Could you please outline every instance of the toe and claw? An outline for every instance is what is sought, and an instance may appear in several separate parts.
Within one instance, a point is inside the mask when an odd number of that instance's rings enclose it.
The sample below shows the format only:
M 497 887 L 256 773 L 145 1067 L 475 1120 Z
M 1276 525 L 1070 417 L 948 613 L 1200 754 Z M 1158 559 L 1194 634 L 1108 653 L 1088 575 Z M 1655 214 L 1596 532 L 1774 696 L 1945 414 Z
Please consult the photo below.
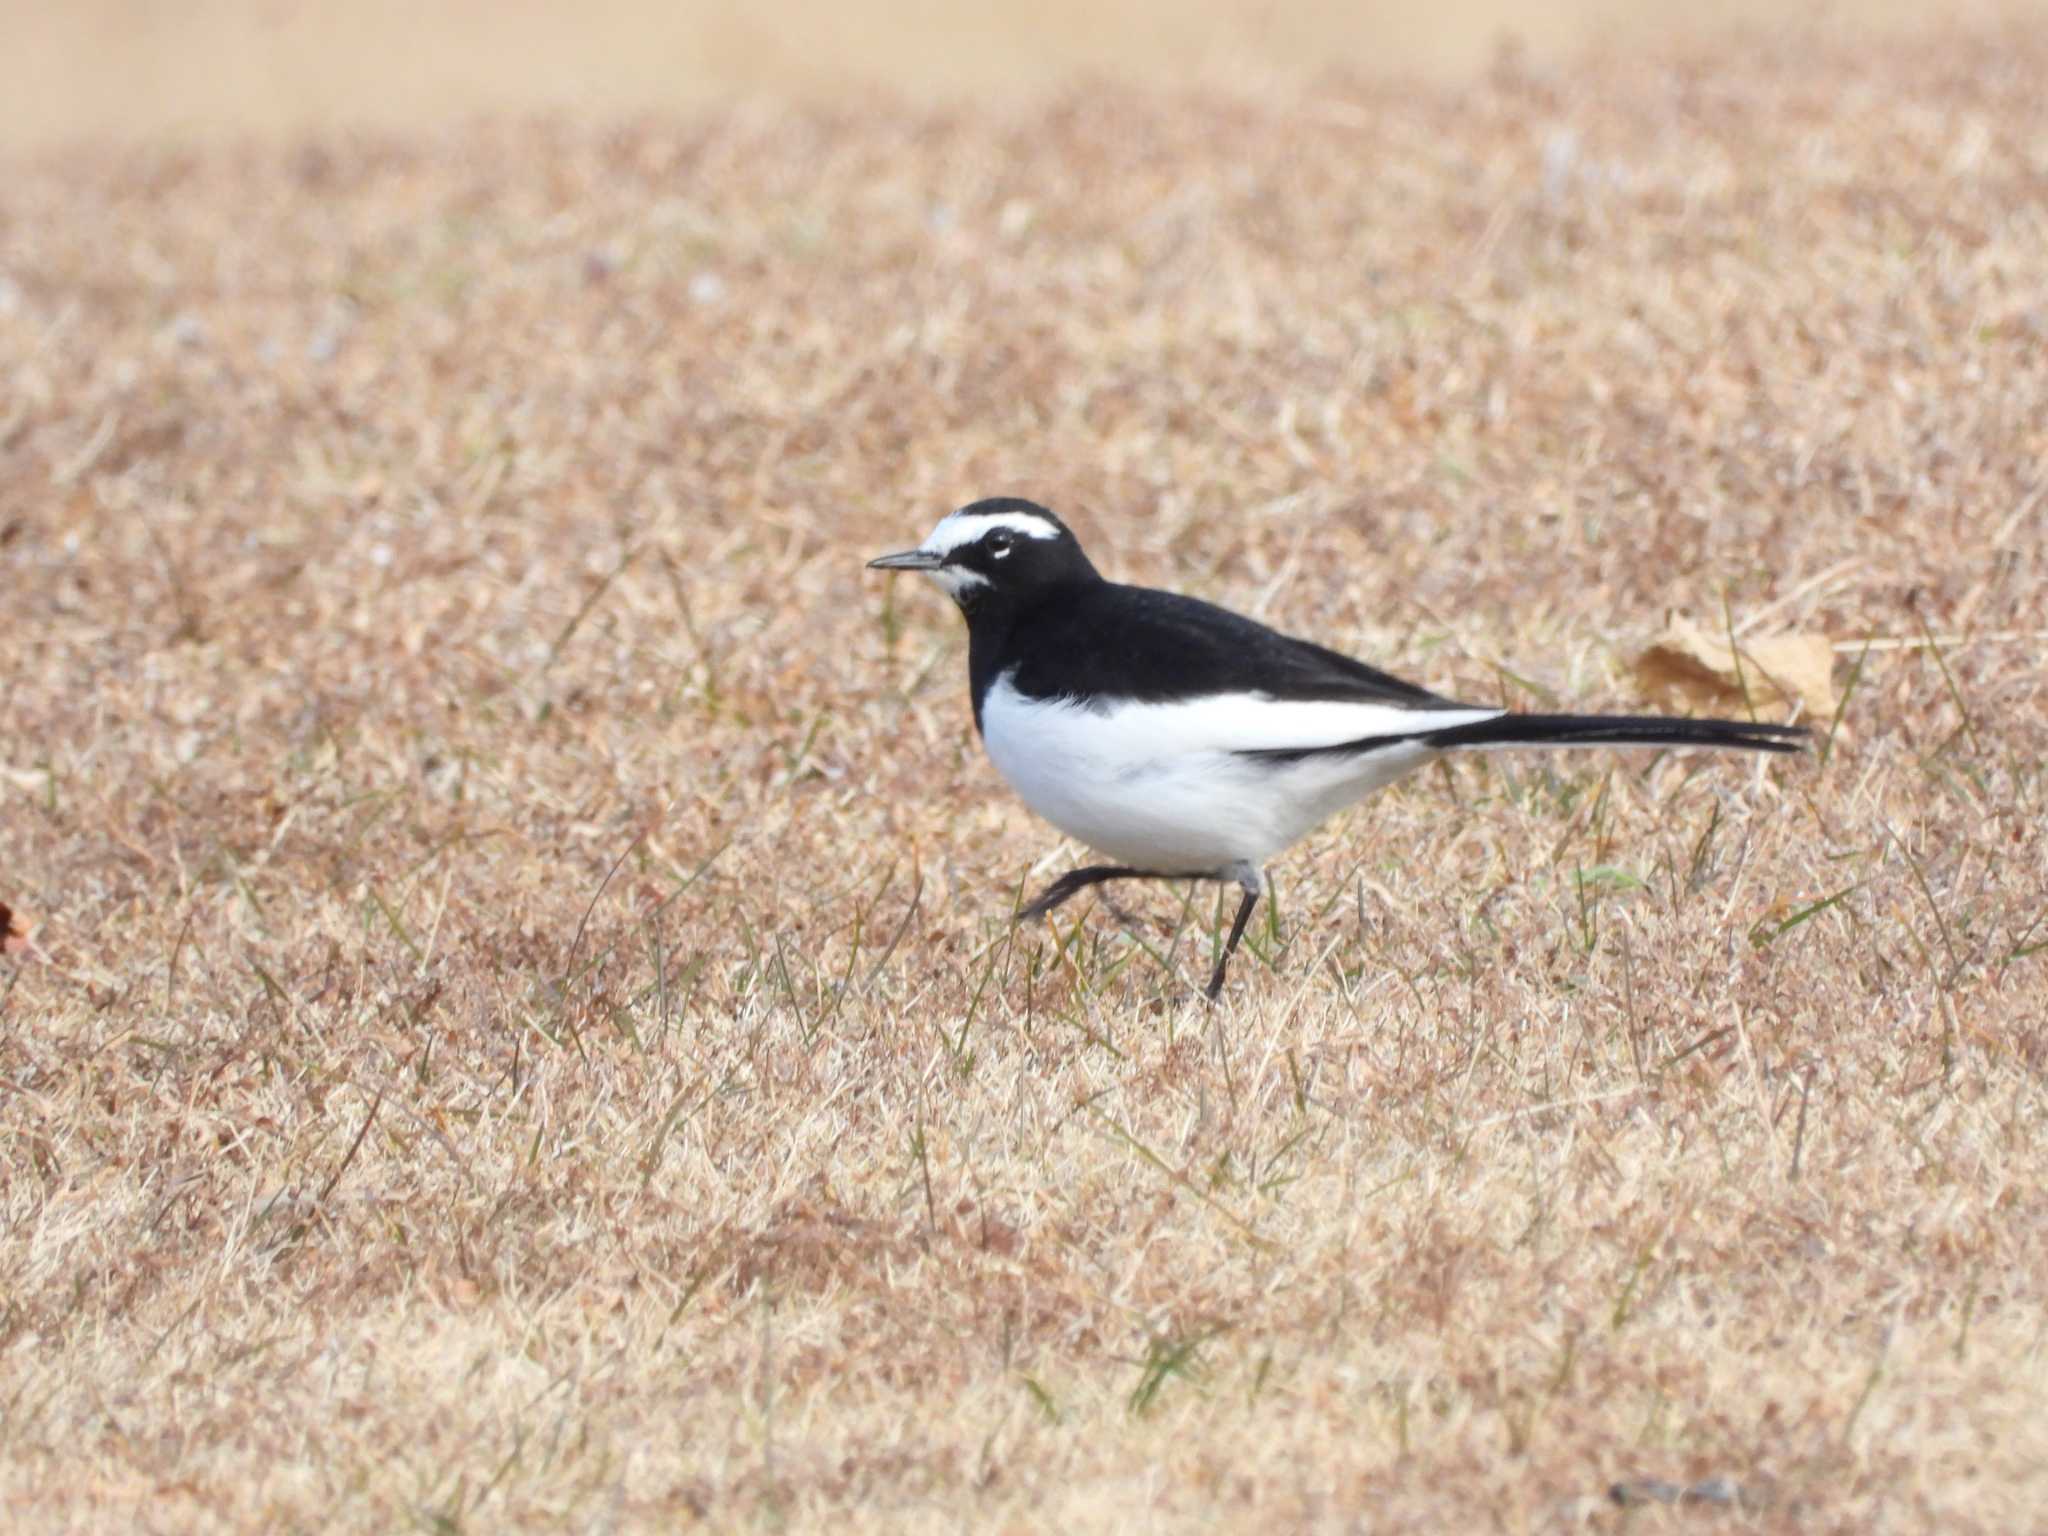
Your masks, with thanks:
M 1187 877 L 1123 866 L 1091 866 L 1067 872 L 1016 915 L 1019 921 L 1045 916 L 1083 890 L 1108 881 L 1127 879 L 1165 880 Z M 1221 872 L 1215 877 L 1236 883 L 1244 893 L 1228 936 L 1204 990 L 1205 998 L 1212 1002 L 1220 995 L 1229 961 L 1241 939 L 1264 884 L 1258 871 L 1248 865 Z

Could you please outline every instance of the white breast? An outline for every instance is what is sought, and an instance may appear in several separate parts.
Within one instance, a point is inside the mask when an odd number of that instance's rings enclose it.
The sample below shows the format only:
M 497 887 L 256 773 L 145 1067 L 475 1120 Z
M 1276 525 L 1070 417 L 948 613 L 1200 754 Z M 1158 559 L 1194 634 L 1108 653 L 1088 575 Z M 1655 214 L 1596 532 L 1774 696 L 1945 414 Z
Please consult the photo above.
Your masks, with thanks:
M 1032 810 L 1062 831 L 1122 864 L 1168 873 L 1211 873 L 1241 862 L 1261 865 L 1331 815 L 1429 760 L 1434 750 L 1399 736 L 1491 718 L 1499 711 L 1461 708 L 1419 711 L 1386 704 L 1282 701 L 1255 694 L 1213 695 L 1191 700 L 1102 706 L 1025 698 L 1004 674 L 988 691 L 981 714 L 985 746 L 999 771 Z M 1389 737 L 1387 745 L 1291 761 L 1243 756 L 1246 752 L 1299 750 L 1364 741 L 1376 736 Z

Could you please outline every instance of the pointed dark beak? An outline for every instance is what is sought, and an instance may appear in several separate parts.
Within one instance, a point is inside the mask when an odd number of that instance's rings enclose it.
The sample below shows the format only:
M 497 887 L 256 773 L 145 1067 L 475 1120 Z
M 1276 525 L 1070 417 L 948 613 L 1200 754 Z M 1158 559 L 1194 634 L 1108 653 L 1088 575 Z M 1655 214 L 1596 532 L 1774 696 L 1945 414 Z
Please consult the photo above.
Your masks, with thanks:
M 919 549 L 877 557 L 866 564 L 872 569 L 925 571 L 939 568 L 943 563 L 942 557 Z

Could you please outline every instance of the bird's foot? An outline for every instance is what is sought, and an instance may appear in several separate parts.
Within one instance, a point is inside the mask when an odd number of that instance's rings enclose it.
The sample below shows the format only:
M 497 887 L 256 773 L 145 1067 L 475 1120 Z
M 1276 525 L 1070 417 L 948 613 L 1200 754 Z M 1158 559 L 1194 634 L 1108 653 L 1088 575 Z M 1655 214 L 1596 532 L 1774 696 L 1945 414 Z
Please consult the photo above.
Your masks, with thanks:
M 1091 866 L 1071 871 L 1056 880 L 1034 900 L 1017 913 L 1017 921 L 1024 921 L 1046 915 L 1086 888 L 1106 881 L 1124 878 L 1161 878 L 1146 871 L 1120 866 Z

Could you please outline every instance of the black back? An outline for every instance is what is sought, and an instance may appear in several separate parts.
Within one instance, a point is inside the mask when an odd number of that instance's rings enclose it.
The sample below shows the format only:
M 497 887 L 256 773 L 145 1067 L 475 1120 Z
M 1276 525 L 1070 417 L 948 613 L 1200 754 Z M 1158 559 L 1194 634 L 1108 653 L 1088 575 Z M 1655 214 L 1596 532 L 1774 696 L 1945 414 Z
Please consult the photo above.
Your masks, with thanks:
M 1029 697 L 1124 698 L 1152 701 L 1227 693 L 1257 693 L 1281 700 L 1374 702 L 1434 708 L 1448 703 L 1437 695 L 1322 646 L 1283 634 L 1247 617 L 1199 599 L 1165 591 L 1099 581 L 1092 586 L 1057 593 L 1021 611 L 1006 638 L 1007 665 L 1015 665 L 1014 686 Z
M 972 545 L 948 557 L 988 577 L 989 586 L 974 589 L 962 603 L 970 635 L 970 684 L 977 727 L 988 688 L 1007 671 L 1019 693 L 1035 698 L 1167 700 L 1227 693 L 1255 693 L 1286 700 L 1377 702 L 1419 708 L 1445 707 L 1450 701 L 1335 651 L 1292 637 L 1214 604 L 1171 592 L 1107 582 L 1094 568 L 1064 525 L 1035 504 L 1004 499 L 962 509 L 973 512 L 1018 511 L 1047 519 L 1061 529 L 1058 540 L 1021 539 L 1000 559 Z

